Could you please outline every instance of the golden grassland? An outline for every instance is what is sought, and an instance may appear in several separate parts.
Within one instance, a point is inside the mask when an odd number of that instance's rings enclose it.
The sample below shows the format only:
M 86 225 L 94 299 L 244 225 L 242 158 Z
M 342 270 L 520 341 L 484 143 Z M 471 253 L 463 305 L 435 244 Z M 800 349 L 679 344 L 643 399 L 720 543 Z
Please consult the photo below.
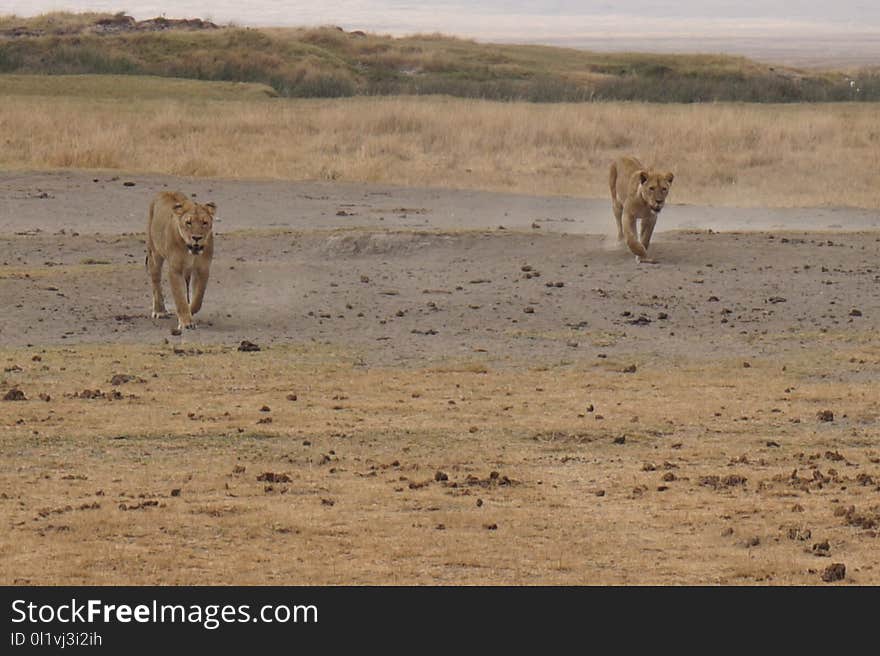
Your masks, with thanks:
M 879 415 L 869 381 L 840 382 L 852 358 L 874 362 L 880 357 L 875 341 L 836 343 L 829 336 L 808 354 L 755 359 L 746 371 L 737 362 L 639 361 L 638 375 L 625 375 L 611 362 L 516 368 L 462 362 L 427 368 L 361 368 L 355 353 L 321 346 L 277 347 L 260 353 L 239 353 L 227 347 L 173 345 L 3 349 L 4 383 L 14 382 L 30 400 L 4 403 L 0 445 L 16 465 L 0 472 L 0 507 L 5 529 L 0 536 L 0 580 L 5 583 L 194 584 L 541 583 L 545 584 L 818 583 L 826 565 L 845 558 L 849 583 L 878 582 L 873 532 L 864 528 L 877 511 L 872 495 L 880 476 L 880 452 L 869 434 Z M 833 406 L 835 422 L 818 422 L 816 412 Z M 109 380 L 118 373 L 136 377 L 114 387 Z M 100 390 L 104 397 L 84 399 L 83 390 Z M 818 547 L 829 539 L 831 559 Z
M 3 169 L 114 169 L 191 176 L 325 180 L 606 197 L 608 163 L 626 153 L 677 173 L 672 202 L 743 206 L 839 206 L 880 208 L 880 189 L 866 173 L 880 166 L 880 131 L 874 104 L 724 104 L 690 105 L 622 103 L 533 104 L 434 97 L 384 97 L 294 100 L 264 97 L 266 87 L 149 78 L 0 76 L 4 105 L 0 126 L 4 139 L 0 165 Z M 241 100 L 226 100 L 240 93 Z

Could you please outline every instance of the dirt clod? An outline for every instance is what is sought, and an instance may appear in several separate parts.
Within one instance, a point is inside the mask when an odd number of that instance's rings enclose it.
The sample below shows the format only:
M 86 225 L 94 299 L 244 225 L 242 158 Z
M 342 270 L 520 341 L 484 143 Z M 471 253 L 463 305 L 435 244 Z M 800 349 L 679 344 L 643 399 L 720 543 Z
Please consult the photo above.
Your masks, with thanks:
M 242 340 L 239 345 L 237 350 L 243 352 L 256 352 L 261 350 L 261 347 L 254 343 L 248 340 Z
M 286 474 L 282 474 L 271 472 L 265 472 L 259 475 L 258 475 L 256 480 L 261 482 L 280 483 L 284 483 L 291 482 L 292 479 Z
M 821 576 L 822 580 L 825 582 L 834 582 L 844 580 L 846 575 L 846 568 L 844 563 L 833 563 L 827 567 L 826 567 Z
M 23 391 L 17 388 L 13 388 L 4 395 L 3 400 L 6 401 L 26 401 L 27 399 Z

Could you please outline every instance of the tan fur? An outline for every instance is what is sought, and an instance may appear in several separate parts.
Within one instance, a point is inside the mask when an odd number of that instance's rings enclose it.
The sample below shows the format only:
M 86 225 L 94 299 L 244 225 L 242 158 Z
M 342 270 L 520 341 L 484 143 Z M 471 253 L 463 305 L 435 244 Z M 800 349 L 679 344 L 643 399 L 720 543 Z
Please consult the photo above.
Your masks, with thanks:
M 213 222 L 216 208 L 213 203 L 197 204 L 180 192 L 161 192 L 150 204 L 147 232 L 147 247 L 146 266 L 151 279 L 153 296 L 152 318 L 167 317 L 161 282 L 163 264 L 167 259 L 169 267 L 169 280 L 178 318 L 178 329 L 194 328 L 193 316 L 200 310 L 208 280 L 213 253 Z
M 633 157 L 622 157 L 611 164 L 609 179 L 613 210 L 618 230 L 618 240 L 625 241 L 630 250 L 636 255 L 636 261 L 640 263 L 656 263 L 647 257 L 647 252 L 658 215 L 662 209 L 674 178 L 673 172 L 663 173 L 645 168 L 639 160 Z M 636 231 L 636 222 L 639 218 L 642 222 L 639 236 Z

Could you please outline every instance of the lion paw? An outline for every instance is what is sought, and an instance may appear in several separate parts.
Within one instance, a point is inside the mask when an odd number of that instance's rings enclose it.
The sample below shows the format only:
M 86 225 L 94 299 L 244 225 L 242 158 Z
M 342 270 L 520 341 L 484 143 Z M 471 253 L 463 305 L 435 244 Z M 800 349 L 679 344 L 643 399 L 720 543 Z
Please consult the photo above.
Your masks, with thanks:
M 190 329 L 194 329 L 197 325 L 192 320 L 185 322 L 183 320 L 179 320 L 178 326 L 178 330 Z
M 658 264 L 657 260 L 647 257 L 636 256 L 636 260 L 637 264 Z
M 154 319 L 159 319 L 168 318 L 169 315 L 167 311 L 164 310 L 158 311 L 153 310 L 151 314 L 151 318 Z

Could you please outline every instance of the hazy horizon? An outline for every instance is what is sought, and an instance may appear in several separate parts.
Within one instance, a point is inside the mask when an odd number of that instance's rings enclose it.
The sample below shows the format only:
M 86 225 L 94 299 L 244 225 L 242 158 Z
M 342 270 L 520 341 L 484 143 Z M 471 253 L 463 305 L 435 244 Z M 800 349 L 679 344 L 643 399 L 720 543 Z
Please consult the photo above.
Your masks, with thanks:
M 487 0 L 472 3 L 461 0 L 438 0 L 428 5 L 402 0 L 343 0 L 332 3 L 304 0 L 292 5 L 271 0 L 255 0 L 249 3 L 184 0 L 173 3 L 150 1 L 127 6 L 111 0 L 32 0 L 3 2 L 2 13 L 29 16 L 52 11 L 124 12 L 141 19 L 163 15 L 176 18 L 195 17 L 247 26 L 301 26 L 330 25 L 396 35 L 437 32 L 486 41 L 533 43 L 605 50 L 636 50 L 666 52 L 714 51 L 809 64 L 836 63 L 880 64 L 880 3 L 844 0 L 832 4 L 815 0 L 794 3 L 783 0 L 721 0 L 672 2 L 655 0 L 585 2 L 574 0 L 546 0 L 542 2 Z

